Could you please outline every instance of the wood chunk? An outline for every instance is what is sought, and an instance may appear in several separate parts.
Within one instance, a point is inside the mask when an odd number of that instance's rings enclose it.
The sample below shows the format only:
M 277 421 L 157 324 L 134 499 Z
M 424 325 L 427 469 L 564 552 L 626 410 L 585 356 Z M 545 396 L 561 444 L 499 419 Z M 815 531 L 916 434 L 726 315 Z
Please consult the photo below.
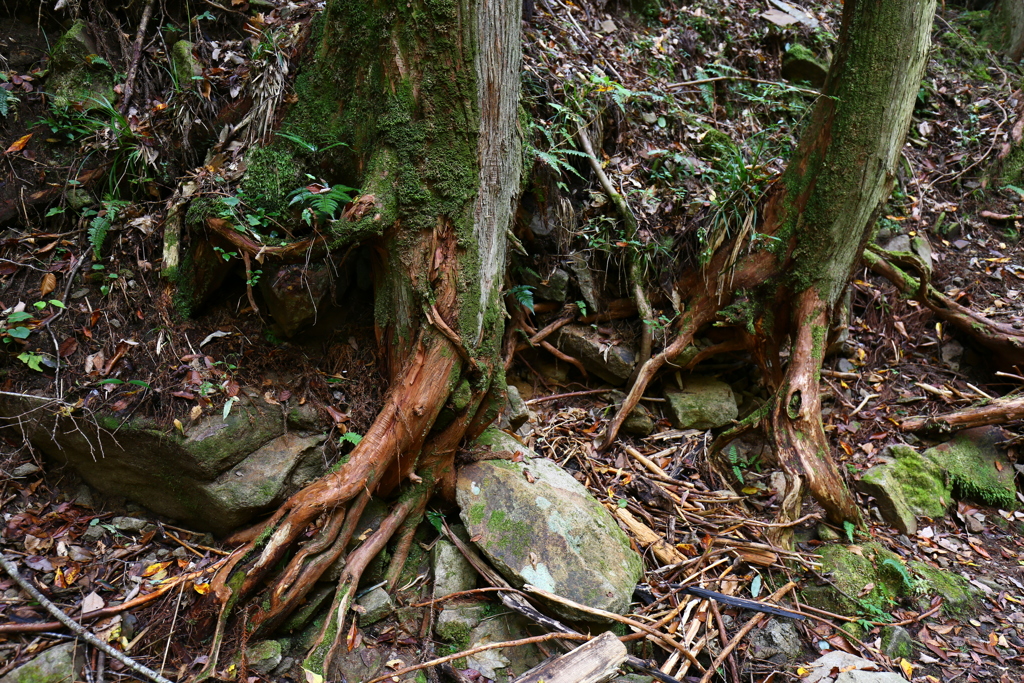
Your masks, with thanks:
M 598 637 L 580 646 L 559 658 L 542 663 L 514 681 L 518 683 L 604 683 L 612 679 L 616 674 L 618 669 L 627 658 L 626 646 L 612 632 L 606 632 Z

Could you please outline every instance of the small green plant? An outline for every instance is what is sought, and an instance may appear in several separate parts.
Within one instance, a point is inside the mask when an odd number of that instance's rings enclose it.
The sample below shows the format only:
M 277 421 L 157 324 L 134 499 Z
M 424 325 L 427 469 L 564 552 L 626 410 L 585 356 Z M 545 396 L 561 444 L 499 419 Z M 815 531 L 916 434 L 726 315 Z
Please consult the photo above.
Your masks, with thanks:
M 848 542 L 852 544 L 854 541 L 854 534 L 856 527 L 853 523 L 847 520 L 843 522 L 844 531 L 846 535 Z
M 302 219 L 308 226 L 318 225 L 335 218 L 341 207 L 352 201 L 352 194 L 357 190 L 340 184 L 332 186 L 321 180 L 317 181 L 313 175 L 305 174 L 311 182 L 307 185 L 298 188 L 291 193 L 290 205 L 299 204 L 302 208 Z
M 102 201 L 100 209 L 88 208 L 83 211 L 83 217 L 91 218 L 88 230 L 88 235 L 95 259 L 100 259 L 107 235 L 121 211 L 130 204 L 123 200 L 116 200 L 108 196 Z
M 359 444 L 363 438 L 362 435 L 352 431 L 348 431 L 339 437 L 338 444 L 341 445 L 349 444 L 355 446 Z
M 0 88 L 0 117 L 7 118 L 15 106 L 19 103 L 19 99 L 4 88 Z M 0 81 L 9 82 L 9 77 L 4 73 L 0 71 Z
M 213 250 L 225 261 L 229 261 L 233 258 L 237 258 L 238 253 L 233 251 L 229 252 L 218 246 L 213 246 Z
M 343 146 L 348 147 L 347 143 L 341 142 L 337 142 L 324 146 L 319 146 L 314 143 L 309 142 L 297 135 L 279 131 L 276 135 L 291 142 L 302 150 L 312 154 L 322 153 L 334 148 Z
M 532 313 L 534 312 L 534 287 L 527 285 L 517 285 L 512 287 L 508 290 L 514 299 L 521 305 L 526 308 Z

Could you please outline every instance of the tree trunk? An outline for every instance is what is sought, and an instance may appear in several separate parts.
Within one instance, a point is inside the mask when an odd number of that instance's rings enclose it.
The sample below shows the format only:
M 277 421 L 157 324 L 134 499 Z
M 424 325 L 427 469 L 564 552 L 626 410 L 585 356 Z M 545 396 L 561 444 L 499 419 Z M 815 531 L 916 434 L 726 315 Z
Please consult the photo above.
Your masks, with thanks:
M 998 0 L 989 19 L 989 40 L 994 48 L 1001 51 L 1013 62 L 1019 62 L 1024 56 L 1024 0 Z
M 423 512 L 428 497 L 439 485 L 450 491 L 454 480 L 453 454 L 461 440 L 482 430 L 504 388 L 499 357 L 504 311 L 501 296 L 507 234 L 520 184 L 522 145 L 516 125 L 520 69 L 519 6 L 517 0 L 460 0 L 450 3 L 396 0 L 332 1 L 314 27 L 310 43 L 315 54 L 295 83 L 298 99 L 281 127 L 322 149 L 339 142 L 346 144 L 334 159 L 332 181 L 362 188 L 357 210 L 330 225 L 333 249 L 360 240 L 373 246 L 375 311 L 381 345 L 391 383 L 384 407 L 346 463 L 293 496 L 234 556 L 213 584 L 222 609 L 213 649 L 218 648 L 226 618 L 237 603 L 261 589 L 276 564 L 293 551 L 309 525 L 315 522 L 321 531 L 294 553 L 249 621 L 249 627 L 274 628 L 299 605 L 313 584 L 334 561 L 343 556 L 356 522 L 371 493 L 401 489 L 400 499 L 380 528 L 346 558 L 333 607 L 306 667 L 324 675 L 344 633 L 344 618 L 363 569 L 393 534 Z
M 927 57 L 935 0 L 846 1 L 837 51 L 823 91 L 795 155 L 766 202 L 758 242 L 775 241 L 768 249 L 747 243 L 745 232 L 722 245 L 703 271 L 689 273 L 675 288 L 690 295 L 676 341 L 647 363 L 610 426 L 603 444 L 606 448 L 658 369 L 684 351 L 699 328 L 717 318 L 737 326 L 776 395 L 766 411 L 751 418 L 750 423 L 764 421 L 773 437 L 776 458 L 787 476 L 788 485 L 783 497 L 783 518 L 796 519 L 805 490 L 817 499 L 833 522 L 860 522 L 860 513 L 829 451 L 820 416 L 819 373 L 824 354 L 829 321 L 869 238 L 882 202 L 888 197 Z M 787 336 L 791 342 L 789 362 L 784 367 L 779 353 Z

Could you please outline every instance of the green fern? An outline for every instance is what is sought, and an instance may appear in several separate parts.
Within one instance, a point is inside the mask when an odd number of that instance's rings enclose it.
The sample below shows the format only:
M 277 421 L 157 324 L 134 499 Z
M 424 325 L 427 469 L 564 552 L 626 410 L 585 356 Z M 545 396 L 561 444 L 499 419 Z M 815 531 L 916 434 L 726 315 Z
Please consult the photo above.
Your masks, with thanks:
M 102 208 L 98 211 L 94 209 L 88 209 L 82 214 L 87 217 L 92 217 L 88 230 L 88 236 L 95 261 L 101 258 L 107 235 L 120 213 L 130 202 L 122 200 L 115 200 L 108 197 L 102 203 Z
M 319 224 L 336 218 L 338 211 L 346 204 L 352 201 L 352 194 L 357 191 L 353 188 L 342 185 L 332 186 L 323 181 L 317 181 L 313 176 L 306 174 L 311 183 L 292 191 L 290 205 L 298 203 L 304 206 L 302 213 L 302 220 L 310 225 L 315 223 Z

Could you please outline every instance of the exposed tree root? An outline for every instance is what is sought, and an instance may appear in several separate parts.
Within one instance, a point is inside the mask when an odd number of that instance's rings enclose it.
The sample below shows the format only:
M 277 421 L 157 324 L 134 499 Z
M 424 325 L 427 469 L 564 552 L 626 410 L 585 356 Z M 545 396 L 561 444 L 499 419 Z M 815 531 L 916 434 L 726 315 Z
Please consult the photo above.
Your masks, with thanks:
M 900 423 L 900 428 L 906 431 L 930 430 L 947 431 L 987 425 L 1004 424 L 1012 421 L 1024 419 L 1024 398 L 1019 398 L 997 400 L 985 405 L 973 407 L 936 416 L 907 418 Z
M 873 247 L 864 252 L 864 260 L 872 271 L 893 283 L 902 294 L 913 298 L 928 308 L 940 319 L 952 325 L 978 343 L 995 353 L 997 362 L 1007 367 L 1024 364 L 1024 332 L 1008 324 L 997 322 L 954 301 L 931 286 L 926 269 L 918 267 L 921 277 L 915 278 L 893 263 L 897 258 L 915 265 L 912 255 L 896 254 Z
M 780 517 L 785 521 L 799 517 L 805 487 L 822 506 L 831 521 L 840 523 L 847 521 L 861 524 L 861 514 L 836 467 L 821 423 L 820 386 L 820 369 L 824 357 L 829 320 L 829 308 L 815 288 L 811 288 L 798 295 L 794 317 L 797 328 L 794 335 L 790 361 L 770 412 L 770 428 L 776 457 L 786 477 L 787 487 L 782 500 Z M 790 547 L 792 527 L 778 527 L 775 542 L 783 547 Z

